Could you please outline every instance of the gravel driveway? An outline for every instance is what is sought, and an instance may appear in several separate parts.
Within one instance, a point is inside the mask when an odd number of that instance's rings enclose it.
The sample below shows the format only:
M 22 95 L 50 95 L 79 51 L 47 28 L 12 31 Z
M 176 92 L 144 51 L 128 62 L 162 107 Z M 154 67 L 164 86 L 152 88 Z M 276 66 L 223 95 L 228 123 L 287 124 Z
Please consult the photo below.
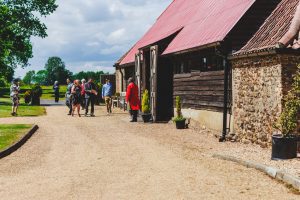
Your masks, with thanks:
M 120 112 L 107 116 L 104 111 L 103 107 L 97 107 L 95 118 L 86 118 L 70 117 L 66 115 L 67 108 L 52 106 L 47 108 L 47 116 L 35 118 L 14 118 L 0 119 L 0 123 L 37 123 L 40 127 L 37 133 L 20 149 L 10 156 L 0 160 L 0 199 L 8 200 L 13 199 L 31 200 L 54 199 L 102 199 L 117 200 L 122 199 L 126 200 L 143 199 L 231 199 L 300 199 L 286 187 L 265 175 L 252 169 L 248 169 L 230 162 L 220 161 L 211 157 L 215 143 L 199 142 L 194 139 L 204 137 L 191 130 L 176 131 L 173 124 L 145 124 L 141 123 L 133 124 L 128 123 L 128 118 L 127 114 Z

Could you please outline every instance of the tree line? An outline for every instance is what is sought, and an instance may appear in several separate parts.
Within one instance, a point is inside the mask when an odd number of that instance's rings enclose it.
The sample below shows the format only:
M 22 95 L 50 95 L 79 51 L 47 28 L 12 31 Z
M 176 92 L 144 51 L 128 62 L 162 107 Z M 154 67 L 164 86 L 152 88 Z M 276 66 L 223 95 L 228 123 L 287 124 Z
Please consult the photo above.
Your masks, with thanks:
M 82 80 L 80 79 L 85 79 L 92 78 L 96 81 L 100 79 L 100 75 L 105 74 L 103 71 L 94 72 L 90 71 L 84 72 L 84 71 L 74 74 L 68 70 L 66 68 L 65 64 L 60 57 L 50 57 L 46 63 L 44 69 L 36 72 L 37 71 L 32 70 L 27 72 L 23 79 L 23 83 L 28 85 L 31 84 L 38 83 L 42 85 L 51 85 L 56 81 L 58 81 L 62 85 L 66 83 L 66 79 L 69 78 L 74 80 L 77 79 Z

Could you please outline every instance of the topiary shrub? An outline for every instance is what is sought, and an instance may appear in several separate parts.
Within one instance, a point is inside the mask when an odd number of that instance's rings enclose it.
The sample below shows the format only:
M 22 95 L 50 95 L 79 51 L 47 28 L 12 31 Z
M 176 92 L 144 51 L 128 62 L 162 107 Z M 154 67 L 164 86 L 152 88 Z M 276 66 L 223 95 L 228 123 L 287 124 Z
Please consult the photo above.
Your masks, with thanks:
M 294 76 L 293 81 L 292 88 L 288 93 L 288 94 L 284 99 L 284 107 L 279 119 L 276 125 L 275 126 L 276 129 L 280 130 L 284 137 L 289 137 L 300 133 L 295 129 L 297 129 L 299 112 L 300 112 L 300 64 L 296 73 Z
M 187 119 L 183 117 L 181 110 L 181 100 L 180 96 L 176 96 L 176 117 L 173 118 L 173 119 L 174 122 L 179 121 L 183 121 Z
M 35 84 L 35 86 L 34 84 L 31 90 L 31 97 L 32 97 L 31 101 L 31 105 L 40 105 L 40 98 L 42 95 L 42 89 L 40 85 L 39 84 Z
M 24 93 L 24 99 L 26 104 L 29 104 L 31 101 L 31 92 L 32 91 L 28 90 Z
M 150 112 L 150 102 L 149 91 L 146 89 L 143 94 L 142 97 L 142 112 L 146 114 L 149 114 Z

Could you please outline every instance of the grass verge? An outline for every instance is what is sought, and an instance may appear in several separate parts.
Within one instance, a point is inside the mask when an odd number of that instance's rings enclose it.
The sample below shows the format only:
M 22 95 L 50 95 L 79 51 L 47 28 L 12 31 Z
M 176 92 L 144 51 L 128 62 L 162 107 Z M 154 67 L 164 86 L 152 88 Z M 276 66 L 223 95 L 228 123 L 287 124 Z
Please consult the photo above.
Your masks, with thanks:
M 0 123 L 0 151 L 4 150 L 22 138 L 32 127 L 32 125 L 19 124 L 15 125 L 1 125 Z
M 32 117 L 44 115 L 46 114 L 46 111 L 44 107 L 40 106 L 31 106 L 24 103 L 24 100 L 21 99 L 19 108 L 18 112 L 18 116 L 21 117 Z M 0 98 L 0 118 L 11 117 L 11 103 L 9 98 Z
M 55 97 L 54 96 L 53 86 L 42 86 L 43 93 L 41 99 L 50 100 L 54 100 Z M 59 97 L 60 95 L 60 100 L 64 100 L 65 99 L 65 95 L 67 88 L 67 86 L 66 85 L 62 85 L 61 87 L 60 85 L 59 95 L 60 93 Z

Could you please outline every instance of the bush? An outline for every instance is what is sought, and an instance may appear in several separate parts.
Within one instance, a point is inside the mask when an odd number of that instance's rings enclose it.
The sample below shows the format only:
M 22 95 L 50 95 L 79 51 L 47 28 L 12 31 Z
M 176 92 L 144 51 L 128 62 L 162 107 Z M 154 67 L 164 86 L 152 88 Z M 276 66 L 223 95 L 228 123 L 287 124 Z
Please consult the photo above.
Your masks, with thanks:
M 180 96 L 176 96 L 176 117 L 174 118 L 173 119 L 174 122 L 178 121 L 182 121 L 185 120 L 185 119 L 182 114 L 181 109 L 181 100 Z
M 31 94 L 32 98 L 31 103 L 33 105 L 40 105 L 40 98 L 42 95 L 42 89 L 40 85 L 39 84 L 35 84 L 35 86 L 34 84 L 31 90 Z
M 0 87 L 6 87 L 8 85 L 6 80 L 4 78 L 0 78 Z
M 146 89 L 143 94 L 142 97 L 142 112 L 146 114 L 150 113 L 150 104 L 149 91 Z
M 292 88 L 288 93 L 288 94 L 284 99 L 284 106 L 283 111 L 280 116 L 278 123 L 275 126 L 276 129 L 280 130 L 284 137 L 288 137 L 295 134 L 297 126 L 299 111 L 300 113 L 300 64 L 296 73 L 294 76 L 293 81 Z
M 31 101 L 31 91 L 29 90 L 27 90 L 24 95 L 24 99 L 26 104 L 29 104 Z

